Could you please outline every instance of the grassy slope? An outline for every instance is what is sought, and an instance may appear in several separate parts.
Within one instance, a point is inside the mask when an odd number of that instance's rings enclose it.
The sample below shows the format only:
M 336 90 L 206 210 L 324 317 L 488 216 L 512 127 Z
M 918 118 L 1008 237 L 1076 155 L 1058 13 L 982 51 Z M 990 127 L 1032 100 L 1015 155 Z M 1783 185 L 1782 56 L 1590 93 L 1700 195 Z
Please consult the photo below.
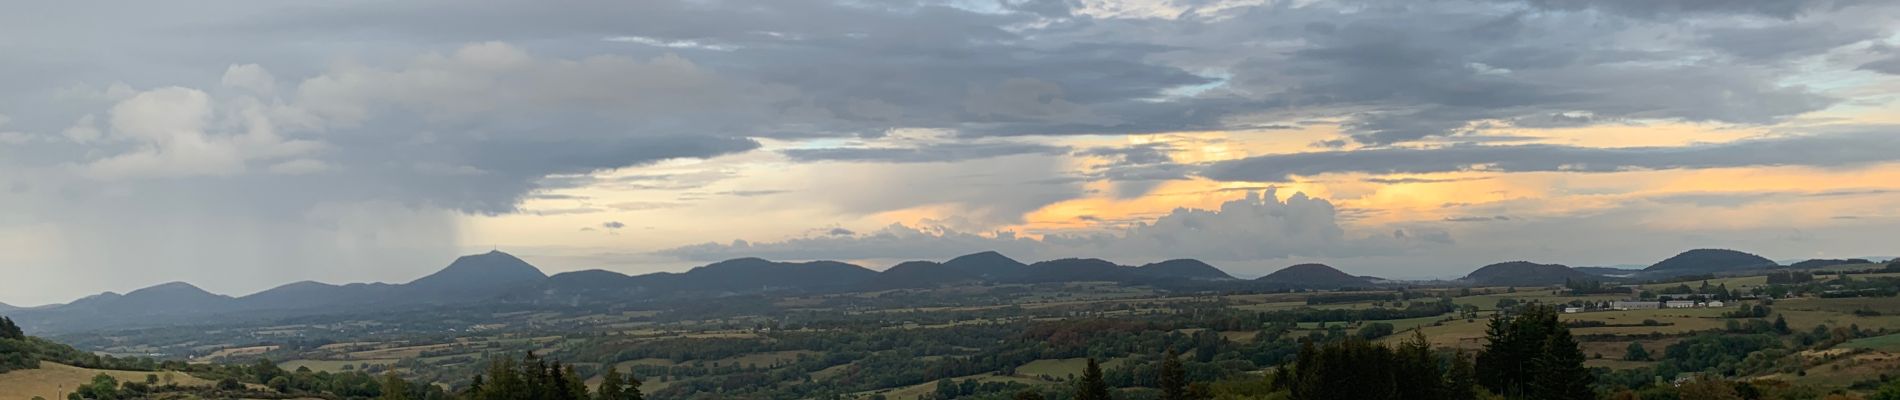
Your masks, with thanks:
M 0 374 L 0 400 L 28 400 L 35 396 L 51 399 L 65 398 L 60 393 L 70 393 L 78 386 L 89 382 L 98 374 L 105 373 L 113 376 L 121 381 L 144 381 L 147 374 L 158 374 L 162 379 L 168 372 L 126 371 L 112 371 L 81 368 L 50 362 L 42 362 L 39 369 L 14 371 Z M 208 386 L 213 382 L 189 376 L 188 374 L 172 372 L 173 381 L 184 386 Z

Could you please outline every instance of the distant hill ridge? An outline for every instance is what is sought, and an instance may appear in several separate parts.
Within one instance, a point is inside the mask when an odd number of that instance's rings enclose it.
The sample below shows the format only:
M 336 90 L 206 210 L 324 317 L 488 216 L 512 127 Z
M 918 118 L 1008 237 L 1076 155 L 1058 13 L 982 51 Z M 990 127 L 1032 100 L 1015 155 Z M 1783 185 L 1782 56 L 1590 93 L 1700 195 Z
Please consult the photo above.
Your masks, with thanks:
M 1290 266 L 1274 272 L 1257 279 L 1259 281 L 1291 285 L 1301 287 L 1324 288 L 1357 287 L 1369 287 L 1374 285 L 1371 279 L 1351 275 L 1325 264 L 1308 263 Z
M 515 256 L 496 250 L 487 253 L 460 257 L 443 269 L 433 274 L 419 278 L 404 285 L 414 290 L 448 292 L 475 289 L 485 289 L 503 287 L 532 283 L 545 280 L 548 276 L 539 269 Z
M 1488 265 L 1473 271 L 1464 278 L 1467 281 L 1482 285 L 1548 285 L 1561 284 L 1571 280 L 1593 280 L 1602 278 L 1559 264 L 1541 264 L 1525 261 L 1514 261 Z
M 981 276 L 939 263 L 927 261 L 909 261 L 892 266 L 873 277 L 868 285 L 868 289 L 886 289 L 927 288 L 982 280 Z
M 988 280 L 1011 280 L 1021 277 L 1026 271 L 1027 265 L 994 251 L 986 251 L 953 258 L 943 263 L 945 267 Z
M 1769 268 L 1779 266 L 1776 262 L 1757 255 L 1728 249 L 1694 249 L 1679 254 L 1652 265 L 1644 270 L 1649 272 L 1668 271 L 1695 272 L 1700 273 Z
M 1175 259 L 1147 264 L 1135 268 L 1137 273 L 1155 277 L 1161 277 L 1212 280 L 1235 280 L 1233 276 L 1213 266 L 1201 261 L 1192 259 Z
M 0 308 L 42 328 L 72 329 L 124 321 L 138 321 L 196 315 L 329 310 L 360 311 L 365 309 L 486 302 L 578 302 L 597 298 L 626 299 L 630 296 L 722 295 L 780 291 L 837 291 L 922 288 L 969 283 L 1026 283 L 1100 281 L 1217 289 L 1240 281 L 1215 266 L 1194 259 L 1175 259 L 1130 267 L 1095 258 L 1069 258 L 1025 264 L 992 250 L 965 255 L 942 262 L 906 261 L 881 272 L 838 261 L 779 262 L 757 258 L 741 258 L 711 263 L 679 273 L 665 272 L 631 276 L 599 269 L 548 275 L 522 259 L 498 250 L 460 257 L 441 270 L 403 284 L 375 283 L 331 284 L 307 281 L 292 283 L 238 298 L 211 293 L 184 282 L 167 283 L 122 294 L 108 292 L 57 305 L 23 308 L 0 304 Z M 1698 249 L 1679 254 L 1642 270 L 1594 269 L 1609 273 L 1624 272 L 1643 278 L 1773 267 L 1775 263 L 1763 257 L 1732 250 Z M 1472 272 L 1465 280 L 1481 284 L 1537 285 L 1562 283 L 1566 279 L 1591 279 L 1599 277 L 1563 265 L 1510 262 L 1490 265 Z M 1371 287 L 1381 283 L 1373 278 L 1355 276 L 1323 264 L 1300 264 L 1281 269 L 1253 281 L 1285 288 Z M 1863 260 L 1809 260 L 1798 265 L 1836 264 Z
M 1853 259 L 1811 259 L 1791 264 L 1787 267 L 1795 269 L 1814 269 L 1845 265 L 1874 264 L 1871 260 L 1855 258 Z

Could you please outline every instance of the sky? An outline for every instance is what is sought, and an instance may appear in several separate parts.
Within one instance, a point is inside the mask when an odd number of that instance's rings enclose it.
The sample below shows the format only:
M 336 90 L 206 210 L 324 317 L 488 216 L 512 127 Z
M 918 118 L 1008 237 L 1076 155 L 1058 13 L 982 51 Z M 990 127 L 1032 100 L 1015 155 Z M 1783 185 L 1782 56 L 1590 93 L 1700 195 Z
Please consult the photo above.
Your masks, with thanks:
M 1900 255 L 1900 31 L 1900 3 L 1868 0 L 771 0 L 650 0 L 623 2 L 361 1 L 23 2 L 0 14 L 0 271 L 0 302 L 26 307 L 178 280 L 237 296 L 295 281 L 404 282 L 437 270 L 459 255 L 501 248 L 552 273 L 588 269 L 636 273 L 675 271 L 736 257 L 847 260 L 872 268 L 994 249 L 1024 261 L 1090 256 L 1128 264 L 1196 257 L 1245 277 L 1304 262 L 1324 262 L 1356 274 L 1398 278 L 1454 277 L 1494 261 L 1526 260 L 1584 266 L 1645 265 L 1690 248 L 1733 248 L 1780 260 Z

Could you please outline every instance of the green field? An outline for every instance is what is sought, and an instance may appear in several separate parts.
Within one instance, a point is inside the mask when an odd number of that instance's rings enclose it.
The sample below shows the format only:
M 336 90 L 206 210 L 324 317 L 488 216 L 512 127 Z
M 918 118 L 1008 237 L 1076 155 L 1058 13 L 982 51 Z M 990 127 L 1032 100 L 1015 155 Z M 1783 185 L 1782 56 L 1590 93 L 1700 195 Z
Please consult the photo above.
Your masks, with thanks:
M 1900 334 L 1891 334 L 1889 335 L 1857 339 L 1842 344 L 1839 346 L 1845 348 L 1864 349 L 1891 352 L 1900 352 Z

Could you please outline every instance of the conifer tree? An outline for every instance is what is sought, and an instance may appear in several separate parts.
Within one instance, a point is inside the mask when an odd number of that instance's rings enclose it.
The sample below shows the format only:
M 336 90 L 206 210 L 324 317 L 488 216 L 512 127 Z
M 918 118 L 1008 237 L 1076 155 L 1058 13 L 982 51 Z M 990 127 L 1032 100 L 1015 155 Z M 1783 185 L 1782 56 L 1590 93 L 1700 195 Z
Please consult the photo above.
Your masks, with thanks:
M 567 385 L 567 381 L 562 365 L 557 361 L 550 364 L 547 368 L 543 380 L 543 386 L 540 387 L 541 399 L 548 400 L 579 400 L 572 396 Z
M 1077 384 L 1075 400 L 1112 400 L 1108 386 L 1104 378 L 1098 362 L 1091 356 L 1087 361 L 1084 373 Z
M 488 381 L 481 394 L 475 398 L 482 400 L 504 400 L 528 398 L 530 394 L 526 379 L 520 371 L 518 365 L 512 357 L 504 356 L 492 360 L 488 372 Z
M 1574 349 L 1575 342 L 1568 337 L 1568 330 L 1559 323 L 1556 309 L 1546 305 L 1533 305 L 1522 308 L 1518 316 L 1499 315 L 1492 320 L 1487 332 L 1488 344 L 1478 356 L 1477 363 L 1479 383 L 1494 392 L 1509 397 L 1524 397 L 1532 392 L 1531 387 L 1542 371 L 1533 363 L 1552 348 L 1549 342 L 1554 334 L 1561 332 L 1565 334 L 1563 342 L 1568 344 L 1578 355 L 1576 368 L 1581 369 L 1581 352 Z M 1570 359 L 1566 355 L 1544 361 L 1551 362 Z
M 522 396 L 528 396 L 539 399 L 551 399 L 553 395 L 548 389 L 549 385 L 548 365 L 533 353 L 529 352 L 524 357 L 519 366 L 521 376 L 524 383 Z M 516 397 L 513 399 L 521 399 L 530 397 Z
M 1591 400 L 1596 397 L 1590 387 L 1594 380 L 1594 375 L 1582 365 L 1587 360 L 1567 329 L 1558 329 L 1549 336 L 1542 351 L 1531 363 L 1534 369 L 1530 397 L 1543 400 Z
M 481 399 L 485 388 L 484 376 L 480 374 L 476 374 L 471 380 L 470 384 L 461 393 L 461 398 L 472 399 Z
M 1398 370 L 1393 373 L 1398 395 L 1401 399 L 1439 400 L 1444 398 L 1444 373 L 1426 338 L 1421 330 L 1414 328 L 1412 337 L 1398 349 Z
M 1360 338 L 1349 338 L 1321 345 L 1306 362 L 1292 367 L 1296 390 L 1291 391 L 1291 398 L 1299 400 L 1398 400 L 1398 388 L 1394 380 L 1395 372 L 1399 370 L 1395 353 L 1385 346 L 1373 344 Z
M 1188 400 L 1188 383 L 1185 368 L 1179 360 L 1179 354 L 1170 349 L 1164 354 L 1157 381 L 1161 391 L 1161 400 Z
M 25 336 L 22 329 L 12 320 L 8 317 L 0 317 L 0 339 L 5 339 L 24 340 Z
M 589 400 L 589 394 L 584 381 L 573 365 L 570 364 L 565 366 L 563 373 L 564 378 L 561 399 L 582 400 Z
M 602 374 L 602 382 L 597 388 L 595 394 L 595 399 L 600 400 L 625 400 L 625 387 L 621 376 L 614 367 L 608 366 Z
M 1477 400 L 1477 385 L 1475 368 L 1471 360 L 1461 349 L 1452 355 L 1452 359 L 1445 378 L 1445 400 Z
M 644 395 L 640 389 L 642 382 L 630 372 L 626 379 L 626 383 L 623 395 L 623 400 L 644 400 Z M 807 380 L 811 379 L 807 375 Z
M 1476 369 L 1476 377 L 1479 384 L 1495 392 L 1510 394 L 1505 389 L 1516 387 L 1517 375 L 1512 372 L 1521 370 L 1523 361 L 1517 358 L 1519 345 L 1511 330 L 1511 319 L 1501 311 L 1488 320 L 1486 334 L 1488 341 L 1482 351 L 1477 354 L 1475 363 L 1482 368 Z

